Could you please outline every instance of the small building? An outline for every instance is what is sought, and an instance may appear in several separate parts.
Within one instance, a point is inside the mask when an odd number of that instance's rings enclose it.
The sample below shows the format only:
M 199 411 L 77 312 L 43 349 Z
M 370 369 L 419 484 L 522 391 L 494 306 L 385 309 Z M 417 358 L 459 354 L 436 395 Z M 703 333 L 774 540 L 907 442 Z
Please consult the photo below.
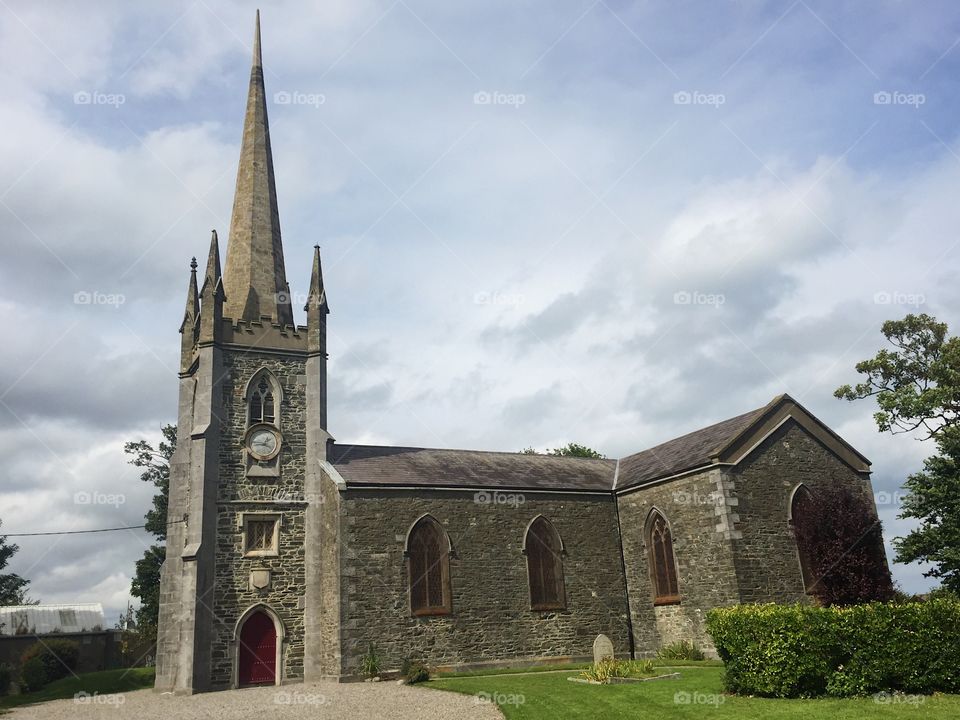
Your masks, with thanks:
M 76 643 L 79 649 L 76 672 L 82 673 L 140 664 L 153 657 L 153 644 L 132 643 L 122 630 L 106 628 L 102 605 L 98 603 L 76 603 L 11 606 L 0 606 L 0 665 L 18 666 L 23 653 L 36 642 L 48 642 L 52 639 L 65 639 Z
M 43 635 L 53 633 L 74 633 L 102 631 L 105 625 L 104 612 L 101 603 L 81 603 L 77 604 L 53 604 L 10 606 L 0 606 L 0 635 Z

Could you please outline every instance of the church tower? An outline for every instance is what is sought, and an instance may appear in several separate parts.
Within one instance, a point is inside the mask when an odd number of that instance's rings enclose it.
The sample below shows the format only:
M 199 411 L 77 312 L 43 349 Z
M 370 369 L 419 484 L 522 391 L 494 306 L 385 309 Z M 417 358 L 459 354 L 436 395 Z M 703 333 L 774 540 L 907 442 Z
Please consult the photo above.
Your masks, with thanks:
M 321 593 L 320 474 L 326 462 L 326 317 L 328 311 L 318 248 L 314 252 L 304 327 L 295 325 L 283 255 L 262 62 L 258 11 L 249 88 L 225 268 L 222 275 L 218 234 L 213 231 L 202 278 L 198 280 L 196 259 L 192 263 L 182 327 L 177 448 L 171 462 L 166 557 L 161 574 L 156 687 L 160 690 L 189 693 L 249 684 L 276 684 L 317 674 L 320 647 L 319 614 L 306 611 Z

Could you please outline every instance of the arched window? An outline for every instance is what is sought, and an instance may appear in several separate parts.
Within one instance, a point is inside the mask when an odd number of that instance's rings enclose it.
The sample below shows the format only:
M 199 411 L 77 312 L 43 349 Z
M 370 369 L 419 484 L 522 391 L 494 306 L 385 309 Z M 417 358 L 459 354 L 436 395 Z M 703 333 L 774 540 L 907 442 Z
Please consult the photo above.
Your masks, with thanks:
M 451 612 L 451 601 L 449 559 L 450 546 L 445 532 L 436 520 L 429 516 L 425 516 L 416 523 L 408 535 L 407 550 L 409 565 L 410 602 L 412 614 L 418 616 L 447 614 Z
M 658 605 L 680 603 L 680 598 L 671 531 L 669 526 L 663 515 L 654 509 L 648 521 L 647 544 L 649 553 L 651 577 L 654 589 L 654 604 Z
M 555 527 L 544 516 L 539 516 L 528 527 L 523 546 L 527 559 L 528 576 L 531 607 L 535 610 L 555 610 L 565 608 L 565 590 L 562 558 L 563 548 L 561 539 Z
M 806 485 L 800 484 L 793 492 L 790 504 L 789 515 L 789 522 L 794 532 L 802 580 L 806 594 L 813 594 L 816 582 L 810 550 L 796 535 L 798 524 L 808 522 L 812 511 L 813 499 L 812 493 Z
M 279 393 L 273 376 L 264 370 L 254 377 L 248 386 L 248 426 L 263 423 L 278 425 L 276 408 L 278 404 Z

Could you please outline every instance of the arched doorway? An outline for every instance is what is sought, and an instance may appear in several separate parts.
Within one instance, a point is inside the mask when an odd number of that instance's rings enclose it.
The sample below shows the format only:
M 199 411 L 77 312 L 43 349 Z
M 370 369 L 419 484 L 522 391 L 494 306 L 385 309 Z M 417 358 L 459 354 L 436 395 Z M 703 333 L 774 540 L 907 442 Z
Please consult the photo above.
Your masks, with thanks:
M 266 612 L 259 610 L 252 613 L 245 621 L 241 629 L 238 664 L 238 685 L 276 684 L 277 633 L 274 621 Z

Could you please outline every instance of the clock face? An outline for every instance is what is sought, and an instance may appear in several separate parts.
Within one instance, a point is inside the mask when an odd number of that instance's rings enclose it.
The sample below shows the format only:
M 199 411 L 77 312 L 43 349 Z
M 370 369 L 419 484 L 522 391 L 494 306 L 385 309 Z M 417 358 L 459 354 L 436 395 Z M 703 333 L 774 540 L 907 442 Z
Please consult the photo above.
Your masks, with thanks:
M 275 430 L 263 427 L 254 429 L 248 436 L 248 447 L 251 454 L 259 460 L 266 460 L 275 456 L 279 448 L 280 440 Z

